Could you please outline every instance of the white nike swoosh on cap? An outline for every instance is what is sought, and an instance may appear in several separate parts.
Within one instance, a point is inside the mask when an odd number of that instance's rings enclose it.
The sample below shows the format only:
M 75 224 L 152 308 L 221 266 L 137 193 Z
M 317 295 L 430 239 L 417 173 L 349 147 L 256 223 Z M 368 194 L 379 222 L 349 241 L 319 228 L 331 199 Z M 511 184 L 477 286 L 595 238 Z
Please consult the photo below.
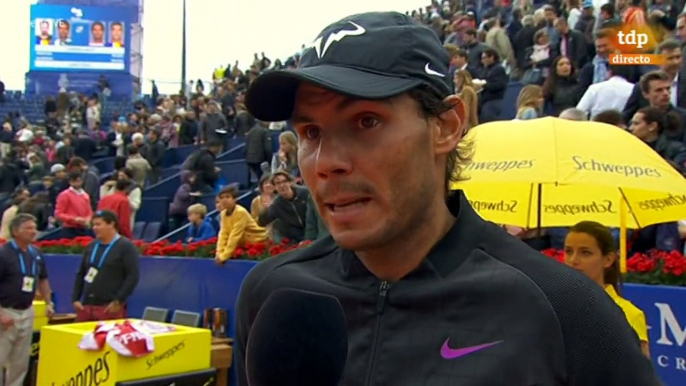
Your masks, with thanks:
M 427 74 L 436 76 L 445 77 L 445 75 L 431 69 L 430 66 L 430 62 L 427 62 L 424 69 Z

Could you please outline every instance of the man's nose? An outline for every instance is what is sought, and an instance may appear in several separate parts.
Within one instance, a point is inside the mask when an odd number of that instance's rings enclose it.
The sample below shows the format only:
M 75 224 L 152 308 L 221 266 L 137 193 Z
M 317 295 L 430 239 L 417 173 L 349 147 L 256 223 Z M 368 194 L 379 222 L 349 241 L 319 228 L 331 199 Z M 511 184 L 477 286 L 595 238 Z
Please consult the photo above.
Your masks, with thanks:
M 348 148 L 344 143 L 337 143 L 330 137 L 321 137 L 315 157 L 315 170 L 320 178 L 326 178 L 335 175 L 342 175 L 350 173 L 352 169 Z

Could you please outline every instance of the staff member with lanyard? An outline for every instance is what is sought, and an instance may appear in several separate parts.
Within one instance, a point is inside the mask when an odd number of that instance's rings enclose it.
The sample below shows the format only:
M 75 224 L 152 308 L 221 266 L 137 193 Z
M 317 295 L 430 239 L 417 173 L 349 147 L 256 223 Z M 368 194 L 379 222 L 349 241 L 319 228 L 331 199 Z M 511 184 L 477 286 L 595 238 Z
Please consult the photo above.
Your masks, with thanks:
M 120 236 L 118 232 L 118 220 L 116 215 L 109 211 L 98 211 L 93 217 L 92 226 L 96 239 L 85 250 L 82 262 L 76 275 L 72 297 L 73 305 L 77 315 L 77 321 L 96 321 L 126 318 L 126 300 L 134 291 L 139 279 L 139 251 L 129 239 Z
M 32 305 L 37 289 L 45 300 L 51 298 L 51 291 L 48 279 L 48 273 L 40 251 L 31 245 L 35 240 L 37 233 L 36 217 L 28 214 L 19 214 L 11 221 L 10 228 L 13 241 L 0 246 L 0 385 L 3 385 L 3 368 L 6 372 L 5 386 L 21 386 L 28 370 L 32 340 L 34 313 Z M 47 300 L 46 316 L 51 317 L 54 312 L 52 303 Z

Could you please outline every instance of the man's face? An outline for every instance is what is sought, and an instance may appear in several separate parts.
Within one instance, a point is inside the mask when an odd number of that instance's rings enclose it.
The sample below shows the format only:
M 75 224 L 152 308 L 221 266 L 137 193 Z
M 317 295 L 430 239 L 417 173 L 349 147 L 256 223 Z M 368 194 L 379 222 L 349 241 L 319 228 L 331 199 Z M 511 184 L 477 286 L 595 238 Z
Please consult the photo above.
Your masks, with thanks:
M 494 63 L 494 58 L 485 53 L 483 53 L 481 59 L 482 64 L 487 67 L 488 66 L 489 66 Z
M 108 223 L 101 218 L 94 218 L 92 221 L 92 230 L 96 237 L 101 237 L 108 234 L 114 230 L 114 223 Z
M 292 190 L 291 186 L 292 184 L 289 179 L 282 175 L 277 175 L 273 180 L 274 186 L 278 194 L 286 198 L 290 198 L 292 195 Z
M 103 27 L 97 24 L 92 26 L 92 34 L 93 40 L 97 42 L 101 42 L 103 40 L 104 32 Z
M 60 23 L 58 27 L 58 35 L 60 40 L 67 40 L 69 35 L 69 25 L 66 23 Z
M 35 222 L 30 220 L 28 221 L 24 221 L 14 232 L 14 238 L 22 242 L 31 243 L 35 241 L 37 234 L 37 226 Z
M 463 57 L 459 55 L 456 55 L 452 58 L 451 63 L 452 65 L 457 68 L 462 68 L 466 63 L 466 58 Z
M 676 31 L 677 29 L 676 35 L 678 39 L 682 42 L 686 42 L 686 16 L 682 16 L 678 18 L 676 26 Z
M 123 33 L 122 26 L 118 25 L 114 24 L 116 25 L 112 25 L 111 30 L 111 38 L 113 42 L 121 42 Z
M 436 118 L 425 119 L 420 112 L 416 102 L 406 94 L 383 101 L 356 100 L 307 84 L 302 84 L 298 89 L 292 122 L 299 135 L 298 157 L 300 170 L 322 217 L 336 242 L 343 248 L 361 251 L 385 246 L 416 231 L 426 220 L 425 204 L 432 195 L 443 194 L 443 173 L 435 170 L 444 168 L 444 163 L 437 156 L 432 132 L 441 132 Z M 280 192 L 280 186 L 275 178 L 276 189 Z
M 658 108 L 664 108 L 668 106 L 670 102 L 671 86 L 671 82 L 666 80 L 654 80 L 649 83 L 649 90 L 647 93 L 643 93 L 644 97 L 649 101 L 651 106 Z
M 69 181 L 70 186 L 75 189 L 81 189 L 83 182 L 81 178 L 77 178 Z
M 545 17 L 548 22 L 552 22 L 556 19 L 556 15 L 554 11 L 552 10 L 546 10 L 545 13 Z
M 606 57 L 609 53 L 611 49 L 611 46 L 610 39 L 606 37 L 601 37 L 603 38 L 598 38 L 595 40 L 596 52 L 599 56 L 604 57 Z
M 565 21 L 562 19 L 556 19 L 555 23 L 554 21 L 554 26 L 560 33 L 565 34 L 568 32 L 568 27 L 566 21 Z
M 463 39 L 464 39 L 464 43 L 468 45 L 473 43 L 476 39 L 476 37 L 468 33 L 465 33 Z
M 235 206 L 236 202 L 234 197 L 230 194 L 224 194 L 220 195 L 221 205 L 222 209 L 232 210 Z
M 667 72 L 669 74 L 673 74 L 678 73 L 680 69 L 682 64 L 682 54 L 680 49 L 675 49 L 673 50 L 664 50 L 662 53 L 664 57 L 665 62 L 662 66 L 663 71 Z

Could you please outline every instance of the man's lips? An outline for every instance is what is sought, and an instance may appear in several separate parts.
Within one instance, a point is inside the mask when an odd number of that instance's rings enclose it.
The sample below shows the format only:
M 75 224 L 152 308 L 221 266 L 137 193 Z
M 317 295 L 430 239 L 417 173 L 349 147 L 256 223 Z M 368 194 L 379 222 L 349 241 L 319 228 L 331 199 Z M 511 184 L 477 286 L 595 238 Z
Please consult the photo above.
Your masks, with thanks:
M 342 197 L 332 200 L 328 200 L 324 203 L 327 209 L 333 212 L 355 208 L 367 204 L 371 199 L 367 197 Z

